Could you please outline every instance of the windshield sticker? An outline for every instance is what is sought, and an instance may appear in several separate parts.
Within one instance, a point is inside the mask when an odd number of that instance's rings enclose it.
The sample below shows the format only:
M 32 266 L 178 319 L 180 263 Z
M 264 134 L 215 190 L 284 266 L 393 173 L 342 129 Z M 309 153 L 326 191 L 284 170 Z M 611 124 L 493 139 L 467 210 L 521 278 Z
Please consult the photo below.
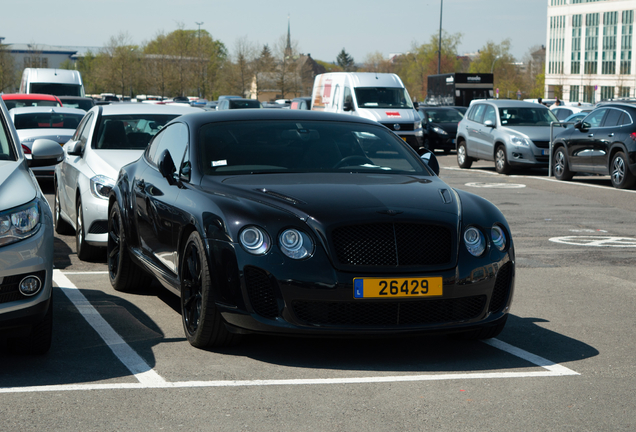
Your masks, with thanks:
M 391 111 L 392 112 L 385 112 L 385 114 L 389 117 L 401 117 L 401 116 L 399 112 L 395 112 Z
M 227 160 L 220 160 L 216 161 L 212 161 L 212 167 L 226 166 L 227 164 Z

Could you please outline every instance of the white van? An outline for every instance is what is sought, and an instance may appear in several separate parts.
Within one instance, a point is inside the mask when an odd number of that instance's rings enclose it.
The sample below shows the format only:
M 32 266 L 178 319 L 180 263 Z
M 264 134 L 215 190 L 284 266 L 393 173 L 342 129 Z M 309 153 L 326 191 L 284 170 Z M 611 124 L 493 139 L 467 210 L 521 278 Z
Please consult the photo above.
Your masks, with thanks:
M 85 97 L 85 92 L 80 72 L 75 70 L 56 69 L 48 68 L 25 68 L 23 72 L 19 93 L 32 93 L 47 94 L 59 96 L 74 96 Z
M 418 151 L 423 144 L 423 131 L 420 118 L 401 79 L 396 74 L 367 72 L 363 73 L 341 72 L 318 74 L 315 79 L 312 95 L 312 110 L 349 114 L 377 121 L 392 130 L 409 144 L 413 148 Z

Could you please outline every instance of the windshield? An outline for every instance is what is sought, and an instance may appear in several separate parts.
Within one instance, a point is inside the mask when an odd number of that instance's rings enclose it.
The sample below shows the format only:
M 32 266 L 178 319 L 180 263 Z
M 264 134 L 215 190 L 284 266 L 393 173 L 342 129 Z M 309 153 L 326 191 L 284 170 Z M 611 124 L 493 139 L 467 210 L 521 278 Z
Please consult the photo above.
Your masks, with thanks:
M 499 108 L 499 112 L 502 126 L 550 126 L 551 122 L 558 122 L 558 120 L 549 109 L 537 107 L 538 108 Z
M 280 121 L 227 122 L 211 123 L 202 126 L 197 134 L 201 167 L 205 175 L 223 175 L 268 173 L 351 172 L 430 175 L 421 161 L 402 140 L 389 130 L 380 126 L 354 123 L 311 121 Z
M 414 108 L 405 88 L 370 87 L 356 87 L 355 91 L 358 107 L 363 108 Z
M 456 123 L 462 120 L 463 114 L 456 110 L 452 109 L 442 109 L 434 110 L 427 109 L 425 112 L 419 111 L 422 120 L 424 115 L 428 116 L 427 122 L 438 123 Z
M 142 114 L 130 114 L 128 115 L 104 116 L 98 126 L 97 132 L 94 136 L 98 139 L 93 140 L 92 147 L 96 149 L 126 149 L 130 150 L 146 148 L 151 138 L 158 133 L 161 128 L 167 123 L 178 116 L 177 114 L 164 114 L 160 115 Z
M 70 84 L 46 83 L 31 83 L 30 88 L 30 93 L 48 94 L 58 96 L 83 96 L 82 92 L 82 88 L 80 85 Z
M 82 114 L 66 113 L 47 112 L 45 113 L 33 113 L 15 114 L 14 119 L 14 125 L 17 130 L 26 129 L 53 128 L 76 129 L 83 116 Z

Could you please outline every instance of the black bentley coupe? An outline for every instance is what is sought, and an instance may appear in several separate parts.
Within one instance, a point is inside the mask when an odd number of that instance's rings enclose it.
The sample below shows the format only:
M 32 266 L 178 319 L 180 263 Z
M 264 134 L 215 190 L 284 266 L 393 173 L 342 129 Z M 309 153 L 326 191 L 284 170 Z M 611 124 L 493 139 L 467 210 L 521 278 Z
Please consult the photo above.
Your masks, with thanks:
M 108 269 L 113 288 L 124 292 L 151 283 L 153 278 L 180 297 L 183 326 L 189 342 L 198 348 L 233 344 L 242 333 L 259 333 L 334 336 L 389 335 L 446 332 L 461 338 L 480 339 L 496 337 L 505 325 L 514 290 L 514 249 L 509 227 L 502 213 L 489 202 L 473 194 L 451 188 L 438 178 L 439 166 L 432 152 L 420 157 L 392 131 L 375 122 L 350 116 L 297 110 L 252 110 L 192 113 L 174 119 L 153 138 L 141 159 L 123 167 L 110 194 L 109 212 Z

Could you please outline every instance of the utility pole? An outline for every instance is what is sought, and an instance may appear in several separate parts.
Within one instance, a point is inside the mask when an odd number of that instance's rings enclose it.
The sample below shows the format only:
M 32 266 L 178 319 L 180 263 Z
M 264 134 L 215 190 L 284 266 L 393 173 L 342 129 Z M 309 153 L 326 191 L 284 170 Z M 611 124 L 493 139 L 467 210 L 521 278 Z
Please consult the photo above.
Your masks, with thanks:
M 443 4 L 443 0 L 440 0 L 440 26 L 439 30 L 438 47 L 438 61 L 437 74 L 441 74 L 441 57 L 442 35 L 442 18 Z
M 201 37 L 200 29 L 201 25 L 205 23 L 203 22 L 195 22 L 196 25 L 198 25 L 198 58 L 200 77 L 199 76 L 198 97 L 200 98 L 202 97 L 201 90 L 203 79 L 203 71 L 201 59 L 201 44 L 200 35 Z

